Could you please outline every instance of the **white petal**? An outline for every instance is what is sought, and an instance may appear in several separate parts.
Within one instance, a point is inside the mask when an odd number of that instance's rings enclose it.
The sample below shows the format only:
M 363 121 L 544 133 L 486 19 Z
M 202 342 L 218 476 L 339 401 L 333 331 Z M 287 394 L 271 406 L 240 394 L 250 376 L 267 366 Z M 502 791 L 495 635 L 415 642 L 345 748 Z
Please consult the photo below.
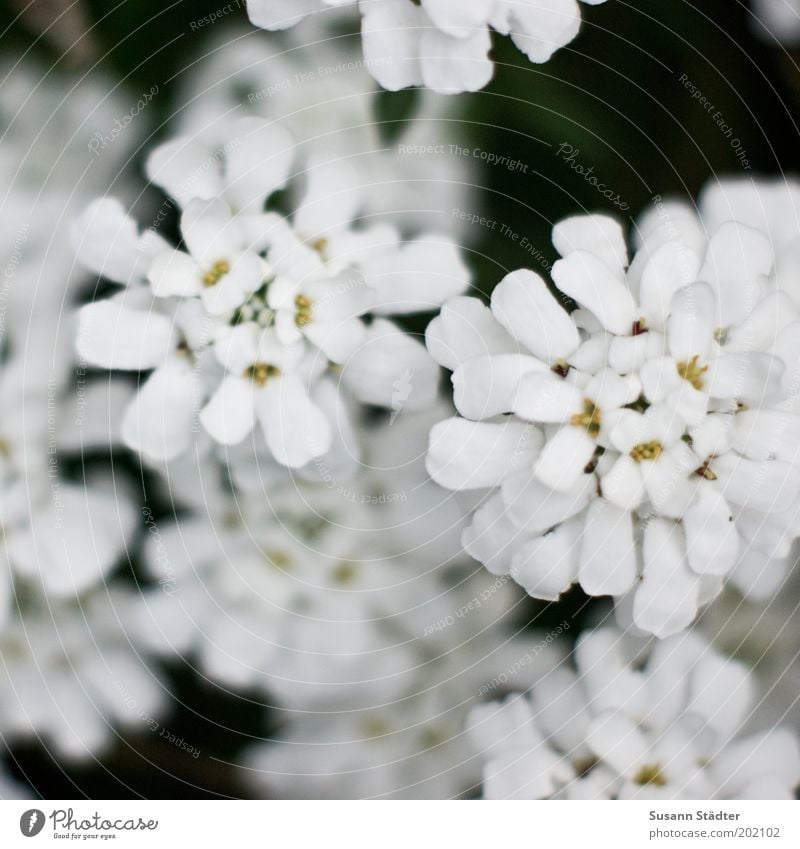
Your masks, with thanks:
M 250 20 L 254 26 L 269 30 L 280 30 L 288 28 L 294 25 L 311 13 L 324 11 L 329 5 L 323 0 L 247 0 L 247 12 Z
M 201 401 L 201 388 L 190 364 L 172 359 L 150 376 L 126 411 L 122 424 L 122 437 L 127 445 L 153 461 L 168 461 L 177 457 L 187 449 L 192 439 L 195 414 Z
M 550 533 L 533 539 L 520 545 L 512 560 L 510 574 L 532 597 L 553 601 L 557 600 L 560 594 L 567 591 L 577 577 L 579 546 L 579 535 L 570 523 L 565 523 Z
M 332 159 L 319 155 L 312 158 L 307 168 L 306 176 L 307 190 L 294 217 L 295 228 L 305 239 L 311 242 L 328 237 L 349 227 L 362 203 L 360 181 L 353 165 L 345 160 Z
M 439 364 L 451 370 L 455 369 L 458 365 L 475 356 L 516 352 L 519 347 L 496 320 L 489 309 L 475 297 L 457 297 L 443 306 L 440 313 L 429 325 L 426 332 L 426 344 L 430 353 Z
M 218 157 L 211 151 L 194 139 L 187 137 L 181 137 L 162 144 L 151 153 L 146 162 L 146 174 L 149 179 L 177 201 L 179 205 L 184 206 L 193 198 L 209 199 L 219 196 L 223 188 Z
M 788 464 L 777 461 L 758 462 L 749 460 L 732 452 L 712 460 L 711 469 L 717 475 L 721 492 L 727 500 L 734 504 L 765 513 L 788 511 L 797 501 L 800 496 L 800 471 Z
M 749 459 L 762 460 L 774 458 L 797 465 L 798 455 L 800 451 L 800 416 L 776 410 L 755 409 L 741 412 L 734 416 L 731 437 L 733 447 Z
M 762 233 L 744 225 L 733 222 L 724 222 L 710 240 L 706 256 L 698 278 L 710 284 L 716 296 L 721 317 L 721 326 L 726 327 L 737 324 L 745 320 L 756 301 L 762 282 L 762 277 L 770 272 L 773 262 L 773 255 L 769 239 Z
M 195 260 L 185 252 L 177 250 L 170 250 L 159 254 L 155 257 L 148 272 L 148 277 L 153 294 L 157 297 L 189 297 L 201 294 L 202 290 L 202 270 Z
M 730 509 L 724 498 L 711 486 L 700 486 L 693 501 L 683 518 L 683 525 L 686 536 L 687 556 L 690 567 L 699 574 L 725 575 L 731 570 L 737 559 L 739 548 L 739 539 Z
M 700 265 L 700 259 L 692 249 L 680 241 L 668 241 L 653 252 L 643 270 L 642 275 L 639 298 L 643 313 L 648 325 L 662 328 L 667 320 L 674 293 L 696 281 Z
M 552 364 L 561 359 L 565 360 L 578 348 L 579 340 L 577 328 L 569 315 L 549 291 L 543 279 L 532 271 L 518 270 L 507 275 L 493 291 L 491 301 L 492 312 L 497 319 L 510 333 L 517 340 L 543 362 Z
M 730 576 L 731 580 L 745 599 L 756 602 L 762 602 L 772 597 L 783 586 L 787 576 L 789 565 L 787 559 L 775 558 L 748 546 L 742 546 L 738 559 Z
M 440 31 L 429 27 L 422 32 L 419 47 L 420 65 L 425 86 L 437 92 L 448 94 L 480 90 L 491 80 L 495 66 L 488 55 L 491 47 L 490 33 L 488 26 L 477 30 L 470 37 L 459 39 L 451 37 Z
M 664 401 L 672 391 L 679 387 L 682 380 L 677 370 L 677 364 L 674 358 L 665 356 L 648 360 L 643 365 L 640 371 L 640 376 L 643 390 L 646 397 L 651 403 L 658 403 Z
M 246 252 L 241 254 L 231 263 L 229 271 L 222 276 L 218 282 L 211 286 L 204 286 L 201 293 L 204 306 L 212 315 L 222 315 L 241 306 L 250 294 L 260 288 L 264 280 L 265 274 L 265 263 L 259 256 L 251 252 Z
M 594 455 L 596 444 L 583 428 L 566 425 L 547 441 L 539 457 L 534 465 L 534 476 L 546 485 L 557 491 L 566 491 L 572 489 Z
M 516 526 L 532 533 L 540 534 L 580 513 L 595 493 L 596 481 L 593 475 L 582 475 L 571 490 L 563 492 L 553 490 L 531 476 L 528 470 L 523 468 L 521 472 L 508 476 L 502 485 L 503 498 L 506 505 L 508 517 Z
M 577 250 L 583 250 L 598 255 L 611 269 L 622 271 L 627 267 L 628 262 L 627 247 L 623 230 L 620 224 L 615 218 L 605 215 L 596 214 L 575 216 L 562 220 L 553 228 L 552 243 L 562 258 Z
M 591 724 L 587 736 L 588 745 L 600 760 L 612 767 L 618 775 L 632 778 L 646 763 L 648 748 L 646 739 L 642 733 L 630 719 L 618 711 L 607 711 L 597 716 Z
M 436 364 L 419 341 L 386 320 L 376 318 L 367 329 L 365 340 L 344 365 L 342 379 L 361 402 L 396 410 L 418 410 L 427 408 L 436 396 L 438 390 L 440 375 Z
M 705 361 L 713 340 L 715 330 L 721 326 L 717 302 L 711 287 L 703 283 L 698 283 L 677 291 L 672 299 L 670 316 L 667 325 L 667 330 L 670 352 L 676 360 L 688 361 L 695 356 L 699 357 L 701 364 Z
M 610 332 L 619 335 L 629 335 L 637 318 L 636 307 L 623 279 L 619 275 L 615 275 L 601 259 L 585 251 L 575 251 L 567 257 L 556 262 L 553 267 L 552 276 L 558 288 L 594 314 L 605 328 Z
M 545 368 L 540 362 L 532 357 L 518 354 L 502 354 L 491 356 L 479 356 L 471 358 L 455 369 L 452 378 L 454 389 L 454 402 L 458 411 L 467 418 L 477 420 L 491 417 L 511 411 L 521 379 L 528 373 L 541 371 Z
M 509 33 L 515 45 L 533 62 L 539 63 L 546 62 L 556 50 L 572 41 L 579 31 L 581 18 L 578 4 L 573 0 L 536 0 L 536 3 L 502 3 L 503 20 L 498 20 L 496 11 L 492 23 L 502 32 Z
M 228 205 L 219 198 L 209 200 L 193 199 L 186 206 L 181 216 L 181 232 L 189 252 L 203 270 L 208 270 L 217 260 L 231 261 L 243 246 L 243 236 L 238 221 L 232 217 Z
M 462 545 L 467 554 L 482 563 L 493 575 L 507 575 L 511 567 L 511 560 L 520 542 L 520 536 L 505 514 L 505 507 L 501 494 L 498 492 L 475 511 L 468 526 L 464 529 L 461 539 Z
M 256 396 L 257 412 L 270 450 L 278 462 L 291 468 L 299 468 L 329 450 L 332 438 L 331 427 L 324 414 L 310 398 L 303 384 L 297 377 L 289 375 L 270 381 Z
M 685 544 L 683 532 L 678 525 L 659 519 L 652 519 L 645 529 L 643 554 L 644 564 L 641 586 L 636 590 L 634 602 L 634 621 L 638 627 L 661 638 L 677 633 L 689 626 L 697 614 L 699 586 L 698 579 L 688 568 L 685 558 Z
M 366 334 L 364 324 L 358 318 L 350 318 L 337 321 L 323 322 L 313 321 L 304 328 L 306 338 L 324 353 L 329 360 L 335 363 L 344 363 L 363 342 Z
M 218 442 L 224 445 L 232 445 L 240 443 L 253 429 L 255 417 L 254 387 L 252 381 L 241 377 L 230 376 L 223 381 L 209 402 L 200 413 L 200 420 L 207 432 Z
M 470 4 L 460 3 L 454 3 L 450 0 L 422 0 L 422 6 L 436 26 L 449 35 L 458 38 L 467 38 L 475 28 L 486 27 L 494 0 L 472 0 Z
M 426 18 L 423 10 L 404 0 L 373 0 L 362 8 L 362 38 L 365 61 L 372 74 L 383 88 L 394 91 L 413 85 L 421 85 L 423 81 L 419 59 L 420 41 L 420 28 L 425 26 Z
M 602 477 L 601 484 L 602 494 L 609 502 L 622 510 L 630 511 L 638 507 L 644 497 L 644 482 L 640 465 L 627 455 L 623 455 L 618 457 L 609 471 Z
M 595 499 L 591 503 L 587 512 L 583 534 L 579 573 L 580 585 L 586 593 L 594 596 L 605 595 L 618 596 L 630 589 L 637 576 L 637 560 L 633 532 L 632 517 L 629 511 L 619 509 L 603 499 Z
M 436 424 L 431 431 L 429 449 L 426 462 L 427 471 L 437 483 L 449 489 L 473 489 L 496 486 L 513 471 L 527 467 L 539 452 L 542 440 L 541 433 L 533 426 L 511 420 L 500 423 L 472 422 L 464 419 L 453 418 Z
M 126 213 L 119 202 L 110 198 L 102 198 L 93 202 L 75 223 L 72 229 L 72 241 L 75 246 L 78 260 L 95 272 L 115 282 L 125 284 L 144 280 L 148 265 L 156 253 L 169 249 L 169 244 L 153 231 L 147 231 L 140 239 L 136 224 Z
M 584 394 L 579 387 L 567 382 L 551 373 L 532 372 L 521 379 L 512 409 L 520 417 L 531 421 L 546 422 L 568 422 L 573 415 L 583 412 Z
M 378 258 L 368 264 L 368 282 L 377 290 L 375 311 L 379 314 L 404 314 L 423 311 L 432 311 L 448 300 L 462 294 L 469 287 L 471 275 L 456 244 L 448 237 L 429 234 L 403 244 L 397 251 L 380 252 Z
M 252 117 L 245 117 L 233 122 L 226 137 L 226 152 L 225 169 L 226 197 L 238 212 L 260 212 L 263 208 L 265 200 L 274 192 L 284 186 L 288 180 L 294 155 L 294 142 L 289 133 L 278 124 Z
M 729 744 L 713 759 L 712 768 L 723 782 L 720 792 L 720 798 L 727 798 L 738 789 L 759 777 L 773 777 L 778 779 L 787 790 L 787 797 L 800 781 L 800 751 L 796 734 L 787 728 L 777 728 L 766 732 L 752 735 Z
M 162 365 L 170 354 L 174 345 L 171 323 L 165 316 L 153 311 L 134 310 L 115 300 L 88 304 L 80 309 L 77 345 L 78 353 L 85 361 L 111 369 L 144 370 Z
M 230 327 L 225 327 L 216 337 L 214 347 L 214 352 L 218 360 L 229 372 L 238 377 L 250 366 L 254 364 L 258 359 L 259 328 L 251 322 L 246 322 Z

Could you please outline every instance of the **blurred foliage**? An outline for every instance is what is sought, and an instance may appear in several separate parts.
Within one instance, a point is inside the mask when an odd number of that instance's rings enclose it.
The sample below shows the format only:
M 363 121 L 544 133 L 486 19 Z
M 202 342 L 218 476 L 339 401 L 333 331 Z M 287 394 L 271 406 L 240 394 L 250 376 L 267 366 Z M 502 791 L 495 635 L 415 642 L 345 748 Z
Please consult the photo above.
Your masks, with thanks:
M 470 225 L 463 238 L 481 290 L 487 294 L 507 271 L 524 265 L 543 272 L 556 257 L 549 240 L 553 222 L 581 211 L 608 211 L 631 223 L 655 194 L 692 198 L 706 181 L 722 176 L 777 174 L 800 171 L 800 148 L 795 116 L 800 106 L 800 76 L 794 55 L 756 40 L 748 28 L 748 7 L 738 0 L 611 0 L 604 6 L 583 6 L 584 24 L 582 35 L 544 66 L 531 66 L 507 39 L 495 39 L 496 78 L 485 91 L 460 96 L 461 121 L 452 123 L 451 143 L 507 157 L 520 164 L 514 169 L 477 162 L 475 210 L 495 225 Z M 186 741 L 202 740 L 202 754 L 196 760 L 151 732 L 121 741 L 99 762 L 85 767 L 55 762 L 38 746 L 16 746 L 8 758 L 13 770 L 28 777 L 44 797 L 121 798 L 140 795 L 158 798 L 245 794 L 229 765 L 250 737 L 265 734 L 263 706 L 258 697 L 226 694 L 221 688 L 188 674 L 185 668 L 165 671 L 180 704 L 162 727 L 179 730 Z M 3 17 L 3 52 L 7 55 L 29 51 L 58 72 L 73 72 L 76 61 L 119 78 L 132 103 L 155 84 L 160 90 L 151 107 L 155 135 L 163 136 L 167 119 L 178 107 L 174 93 L 195 62 L 213 28 L 195 29 L 190 24 L 222 8 L 221 0 L 84 0 L 81 14 L 92 23 L 90 34 L 71 50 L 75 18 L 60 32 L 57 15 L 21 15 L 18 0 L 0 0 Z M 376 103 L 376 118 L 385 123 L 387 141 L 396 139 L 418 100 L 415 92 L 381 93 Z M 596 607 L 577 589 L 557 605 L 531 605 L 530 616 L 538 628 L 555 625 L 566 617 L 578 622 Z M 589 170 L 619 199 L 617 207 L 565 160 L 563 144 L 574 153 L 573 164 Z M 244 4 L 224 20 L 245 19 Z M 711 112 L 700 103 L 701 95 L 714 106 Z M 141 168 L 141 150 L 132 166 Z M 738 156 L 731 139 L 741 142 Z

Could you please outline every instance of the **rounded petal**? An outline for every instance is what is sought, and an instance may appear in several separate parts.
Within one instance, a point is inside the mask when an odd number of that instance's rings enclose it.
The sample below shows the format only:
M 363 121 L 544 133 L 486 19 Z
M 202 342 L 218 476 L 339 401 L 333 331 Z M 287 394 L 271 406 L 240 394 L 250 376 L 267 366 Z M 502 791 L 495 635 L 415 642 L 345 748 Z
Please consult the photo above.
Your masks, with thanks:
M 517 340 L 544 363 L 553 364 L 559 359 L 566 360 L 578 347 L 580 341 L 577 328 L 570 316 L 551 293 L 540 276 L 529 270 L 518 270 L 507 275 L 492 292 L 491 309 L 495 317 L 509 332 Z
M 177 201 L 179 205 L 184 206 L 193 198 L 210 199 L 220 195 L 223 187 L 219 161 L 215 154 L 192 137 L 180 137 L 167 142 L 157 147 L 147 159 L 145 169 L 148 178 Z
M 265 435 L 268 447 L 278 462 L 291 468 L 299 468 L 328 451 L 332 441 L 332 433 L 330 424 L 322 411 L 310 398 L 300 379 L 290 374 L 271 381 L 260 391 L 255 394 L 258 417 Z
M 636 306 L 623 278 L 613 273 L 599 257 L 585 251 L 575 251 L 567 257 L 556 262 L 553 267 L 552 276 L 558 288 L 594 314 L 601 323 L 609 332 L 619 335 L 627 335 L 631 334 L 634 323 L 638 318 Z
M 636 550 L 634 540 L 632 514 L 626 510 L 621 510 L 603 499 L 594 499 L 588 508 L 582 537 L 579 576 L 580 585 L 587 594 L 595 596 L 607 595 L 620 596 L 632 587 L 638 572 Z
M 459 365 L 453 373 L 454 401 L 457 410 L 465 417 L 475 420 L 489 418 L 511 411 L 522 377 L 532 372 L 541 372 L 545 367 L 537 360 L 528 356 L 517 354 L 501 354 L 490 356 L 476 356 Z
M 574 216 L 563 220 L 554 227 L 552 238 L 553 244 L 562 258 L 577 250 L 587 251 L 598 256 L 612 269 L 621 272 L 628 266 L 627 247 L 623 230 L 619 222 L 611 216 L 596 214 Z
M 174 347 L 173 330 L 169 319 L 157 312 L 131 309 L 115 299 L 88 304 L 80 309 L 77 342 L 78 354 L 87 362 L 110 369 L 145 370 L 159 366 L 164 363 Z
M 511 420 L 500 423 L 474 422 L 458 418 L 451 418 L 435 425 L 431 430 L 426 465 L 428 472 L 437 483 L 449 489 L 475 489 L 496 486 L 513 471 L 527 467 L 537 455 L 542 443 L 541 433 L 535 427 Z
M 208 433 L 218 442 L 224 445 L 234 445 L 240 443 L 253 429 L 255 417 L 254 387 L 252 381 L 236 376 L 230 376 L 223 381 L 209 402 L 200 413 L 200 421 Z

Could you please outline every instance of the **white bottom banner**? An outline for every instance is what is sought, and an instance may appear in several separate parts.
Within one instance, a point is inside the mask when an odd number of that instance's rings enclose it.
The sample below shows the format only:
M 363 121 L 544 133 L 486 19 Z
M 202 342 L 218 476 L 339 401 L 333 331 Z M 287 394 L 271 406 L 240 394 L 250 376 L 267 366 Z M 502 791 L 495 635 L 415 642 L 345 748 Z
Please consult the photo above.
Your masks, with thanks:
M 684 847 L 711 845 L 718 848 L 755 846 L 800 847 L 800 808 L 796 802 L 413 802 L 210 801 L 41 801 L 33 802 L 0 802 L 0 847 L 30 847 L 51 842 L 102 842 L 116 846 L 178 847 L 188 846 L 259 847 L 314 847 L 347 845 L 348 849 L 402 849 L 443 846 L 467 849 L 507 845 L 533 847 L 640 849 L 645 846 Z

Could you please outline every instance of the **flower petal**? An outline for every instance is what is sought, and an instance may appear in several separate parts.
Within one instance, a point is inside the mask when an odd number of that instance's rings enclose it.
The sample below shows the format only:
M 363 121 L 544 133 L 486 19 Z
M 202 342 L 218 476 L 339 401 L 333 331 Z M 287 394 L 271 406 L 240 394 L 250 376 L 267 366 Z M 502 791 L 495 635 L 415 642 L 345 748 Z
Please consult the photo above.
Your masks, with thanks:
M 637 576 L 637 560 L 631 512 L 616 507 L 603 499 L 596 499 L 591 502 L 587 512 L 581 546 L 579 580 L 582 588 L 588 595 L 597 596 L 603 595 L 620 596 L 631 588 Z
M 331 426 L 324 414 L 310 398 L 300 379 L 291 374 L 268 382 L 264 388 L 256 393 L 256 404 L 258 416 L 271 452 L 278 462 L 291 468 L 300 468 L 313 459 L 324 454 L 329 450 L 332 439 Z
M 234 445 L 239 443 L 252 431 L 255 419 L 254 385 L 251 381 L 239 376 L 230 376 L 225 378 L 209 402 L 200 413 L 200 420 L 207 432 L 219 443 L 225 445 Z
M 532 357 L 518 354 L 501 354 L 490 356 L 476 356 L 459 365 L 453 373 L 454 401 L 457 410 L 465 417 L 475 420 L 489 418 L 511 411 L 522 378 L 529 373 L 543 370 L 544 366 L 537 360 Z
M 449 489 L 475 489 L 496 486 L 513 471 L 525 467 L 532 462 L 541 447 L 542 437 L 538 429 L 523 423 L 509 420 L 501 423 L 473 422 L 458 418 L 451 418 L 435 425 L 431 430 L 426 465 L 428 472 L 437 483 Z
M 493 291 L 491 301 L 492 313 L 511 335 L 543 362 L 553 365 L 558 359 L 566 360 L 578 347 L 580 341 L 577 329 L 570 316 L 549 291 L 543 279 L 532 271 L 522 269 L 508 274 Z

